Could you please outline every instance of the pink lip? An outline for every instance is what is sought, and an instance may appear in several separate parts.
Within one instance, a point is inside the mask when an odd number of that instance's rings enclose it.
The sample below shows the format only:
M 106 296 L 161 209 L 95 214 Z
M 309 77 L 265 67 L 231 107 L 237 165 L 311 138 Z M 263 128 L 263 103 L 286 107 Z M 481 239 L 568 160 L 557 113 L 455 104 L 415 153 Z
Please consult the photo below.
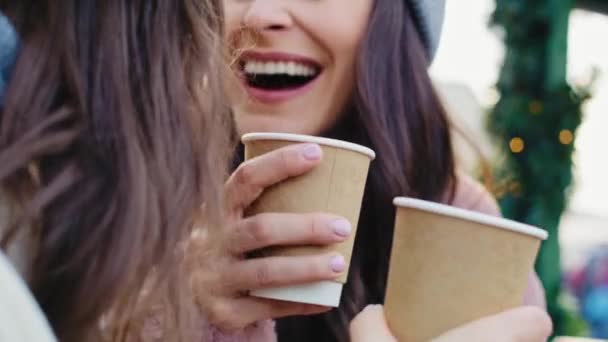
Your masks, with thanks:
M 292 89 L 282 90 L 266 90 L 249 86 L 244 79 L 243 83 L 249 95 L 262 103 L 274 103 L 286 101 L 301 95 L 310 90 L 321 76 L 319 73 L 312 81 L 301 87 Z M 285 53 L 273 52 L 266 53 L 250 51 L 243 53 L 242 59 L 252 59 L 260 61 L 290 61 L 308 65 L 320 70 L 321 68 L 319 63 L 309 58 L 297 55 Z

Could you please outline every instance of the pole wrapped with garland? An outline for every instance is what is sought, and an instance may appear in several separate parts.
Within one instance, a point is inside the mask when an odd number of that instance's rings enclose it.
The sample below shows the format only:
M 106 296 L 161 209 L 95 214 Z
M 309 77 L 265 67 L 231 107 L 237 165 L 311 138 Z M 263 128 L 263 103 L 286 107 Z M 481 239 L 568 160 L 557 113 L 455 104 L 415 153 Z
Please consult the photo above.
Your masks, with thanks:
M 504 215 L 509 218 L 541 227 L 549 231 L 550 237 L 541 247 L 536 268 L 546 290 L 548 309 L 554 321 L 556 335 L 564 333 L 564 312 L 557 303 L 561 288 L 560 253 L 558 239 L 558 229 L 561 216 L 566 207 L 569 190 L 572 182 L 572 158 L 576 133 L 582 118 L 581 106 L 590 94 L 584 89 L 574 89 L 566 82 L 566 67 L 568 20 L 573 0 L 496 0 L 496 7 L 491 23 L 500 30 L 506 45 L 506 54 L 497 87 L 501 97 L 489 117 L 489 128 L 498 141 L 504 159 L 497 166 L 495 177 L 500 190 L 497 194 Z

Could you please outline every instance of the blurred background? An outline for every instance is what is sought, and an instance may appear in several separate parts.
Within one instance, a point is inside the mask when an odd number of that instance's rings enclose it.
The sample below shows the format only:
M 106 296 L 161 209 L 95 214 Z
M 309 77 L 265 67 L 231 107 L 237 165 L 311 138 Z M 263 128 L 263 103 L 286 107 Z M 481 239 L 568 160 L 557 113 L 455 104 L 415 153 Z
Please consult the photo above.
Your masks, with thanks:
M 569 1 L 561 0 L 449 0 L 443 37 L 437 57 L 430 70 L 432 76 L 458 129 L 454 136 L 461 168 L 487 182 L 498 199 L 505 216 L 545 228 L 550 232 L 552 238 L 543 245 L 537 265 L 537 270 L 547 290 L 549 309 L 555 322 L 557 335 L 586 336 L 608 339 L 608 0 Z

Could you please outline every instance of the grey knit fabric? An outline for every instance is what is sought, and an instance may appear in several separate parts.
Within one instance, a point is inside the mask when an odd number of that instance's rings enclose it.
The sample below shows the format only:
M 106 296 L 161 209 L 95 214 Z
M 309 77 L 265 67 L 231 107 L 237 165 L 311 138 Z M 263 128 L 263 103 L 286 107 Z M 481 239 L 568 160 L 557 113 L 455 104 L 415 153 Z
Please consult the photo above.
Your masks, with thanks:
M 444 20 L 445 8 L 445 0 L 408 0 L 416 18 L 416 23 L 421 34 L 426 48 L 429 59 L 432 62 L 438 47 Z

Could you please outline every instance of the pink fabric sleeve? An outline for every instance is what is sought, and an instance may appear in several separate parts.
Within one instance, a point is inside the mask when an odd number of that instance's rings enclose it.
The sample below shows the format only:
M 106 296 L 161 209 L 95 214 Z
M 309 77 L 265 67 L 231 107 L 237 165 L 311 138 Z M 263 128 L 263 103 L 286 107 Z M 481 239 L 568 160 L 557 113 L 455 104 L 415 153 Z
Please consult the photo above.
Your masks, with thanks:
M 234 333 L 224 333 L 200 316 L 198 320 L 200 322 L 195 333 L 191 340 L 195 342 L 276 342 L 275 323 L 271 320 L 267 320 L 255 323 L 246 328 Z M 139 338 L 128 340 L 131 342 L 159 342 L 167 340 L 163 337 L 162 321 L 162 313 L 158 312 L 147 319 L 145 322 Z
M 458 174 L 457 183 L 451 205 L 464 209 L 471 210 L 490 215 L 501 216 L 497 202 L 494 198 L 482 185 L 466 175 Z M 545 294 L 544 290 L 538 277 L 534 271 L 531 271 L 528 282 L 528 284 L 523 301 L 525 305 L 530 305 L 546 308 Z
M 277 339 L 275 331 L 275 325 L 274 321 L 269 320 L 265 321 L 259 322 L 234 334 L 229 334 L 223 333 L 213 326 L 203 321 L 203 337 L 198 341 L 203 342 L 276 342 Z

